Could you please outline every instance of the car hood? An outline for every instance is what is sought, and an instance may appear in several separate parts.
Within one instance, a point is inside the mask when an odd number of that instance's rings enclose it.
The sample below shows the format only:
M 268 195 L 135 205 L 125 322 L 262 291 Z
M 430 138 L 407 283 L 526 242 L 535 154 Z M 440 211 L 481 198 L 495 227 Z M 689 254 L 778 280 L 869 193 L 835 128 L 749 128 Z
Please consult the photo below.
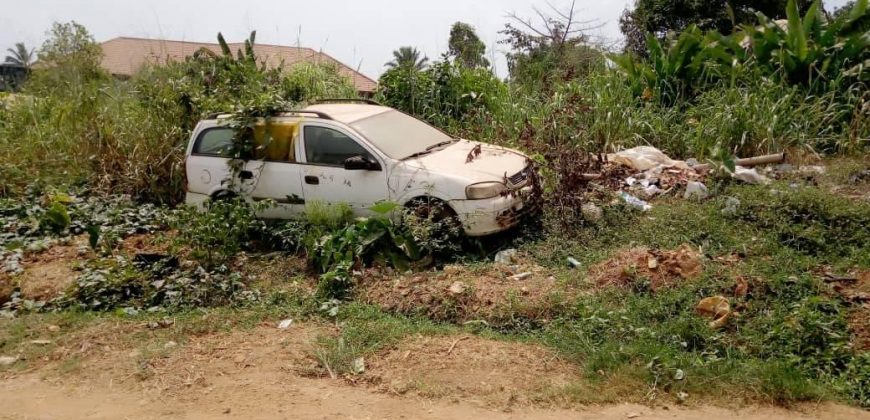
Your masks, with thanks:
M 445 148 L 423 156 L 406 161 L 406 165 L 434 172 L 439 172 L 465 178 L 472 182 L 500 181 L 523 170 L 528 164 L 526 156 L 514 150 L 484 143 L 465 140 L 461 140 Z M 469 161 L 469 155 L 480 145 L 480 154 Z

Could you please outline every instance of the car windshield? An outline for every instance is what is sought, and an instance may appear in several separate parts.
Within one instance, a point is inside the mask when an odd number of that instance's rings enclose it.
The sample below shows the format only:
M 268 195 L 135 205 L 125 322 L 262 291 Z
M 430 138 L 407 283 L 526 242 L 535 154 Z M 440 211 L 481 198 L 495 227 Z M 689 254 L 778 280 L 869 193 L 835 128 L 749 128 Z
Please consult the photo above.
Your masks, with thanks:
M 398 111 L 392 110 L 359 120 L 350 124 L 355 129 L 363 135 L 380 150 L 391 158 L 401 160 L 416 154 L 427 151 L 437 145 L 453 141 L 450 136 L 424 122 Z

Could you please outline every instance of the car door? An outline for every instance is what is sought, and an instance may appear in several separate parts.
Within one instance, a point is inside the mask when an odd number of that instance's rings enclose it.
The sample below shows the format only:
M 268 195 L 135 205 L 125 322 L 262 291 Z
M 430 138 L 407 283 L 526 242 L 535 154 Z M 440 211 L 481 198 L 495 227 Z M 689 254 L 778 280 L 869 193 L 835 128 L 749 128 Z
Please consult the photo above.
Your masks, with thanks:
M 251 194 L 253 201 L 272 200 L 274 204 L 261 211 L 258 216 L 265 218 L 282 219 L 295 218 L 304 212 L 304 204 L 302 183 L 302 171 L 303 165 L 299 163 L 300 154 L 299 147 L 299 131 L 300 123 L 296 121 L 278 121 L 270 124 L 268 129 L 273 136 L 256 153 L 259 159 L 247 162 L 246 169 L 258 180 Z
M 232 148 L 232 139 L 235 133 L 231 128 L 213 123 L 200 126 L 190 154 L 186 159 L 186 171 L 189 191 L 210 196 L 222 190 L 232 191 L 241 195 L 247 195 L 253 192 L 258 182 L 257 176 L 259 172 L 256 164 L 250 162 L 234 177 L 229 165 Z
M 308 203 L 319 202 L 328 204 L 345 203 L 351 206 L 356 216 L 368 216 L 372 214 L 368 209 L 377 202 L 388 200 L 389 196 L 384 162 L 378 155 L 352 133 L 339 127 L 317 122 L 308 122 L 303 124 L 302 137 L 305 165 L 302 170 L 304 200 Z M 345 169 L 345 159 L 359 156 L 377 163 L 378 169 L 354 170 Z

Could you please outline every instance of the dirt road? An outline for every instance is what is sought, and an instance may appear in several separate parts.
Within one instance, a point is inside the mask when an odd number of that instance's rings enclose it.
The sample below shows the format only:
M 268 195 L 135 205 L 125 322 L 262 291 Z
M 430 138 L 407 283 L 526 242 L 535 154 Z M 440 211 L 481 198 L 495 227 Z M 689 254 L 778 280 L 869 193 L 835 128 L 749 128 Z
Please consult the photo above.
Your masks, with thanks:
M 745 408 L 737 411 L 694 404 L 687 408 L 677 406 L 652 408 L 638 405 L 587 406 L 568 409 L 544 409 L 530 400 L 545 385 L 555 386 L 565 381 L 566 364 L 539 362 L 547 357 L 542 348 L 520 343 L 505 343 L 470 336 L 458 341 L 452 337 L 415 337 L 367 361 L 367 375 L 355 384 L 328 378 L 310 377 L 306 374 L 312 363 L 309 353 L 310 342 L 322 331 L 321 327 L 298 324 L 290 334 L 271 327 L 191 338 L 157 357 L 143 357 L 139 349 L 119 344 L 120 331 L 99 327 L 85 335 L 89 345 L 69 344 L 56 353 L 68 358 L 73 350 L 78 363 L 63 362 L 61 357 L 42 365 L 36 362 L 23 370 L 7 371 L 0 376 L 0 419 L 433 419 L 493 418 L 498 419 L 719 419 L 736 418 L 762 420 L 829 419 L 870 419 L 870 412 L 834 404 L 804 405 L 792 410 L 771 407 Z M 441 350 L 453 343 L 449 357 Z
M 816 407 L 804 406 L 802 411 L 790 411 L 779 408 L 750 408 L 737 411 L 718 408 L 656 409 L 634 405 L 622 405 L 565 410 L 523 409 L 509 412 L 489 410 L 469 401 L 436 401 L 387 395 L 323 380 L 299 378 L 278 383 L 269 374 L 258 378 L 228 378 L 215 384 L 209 392 L 194 392 L 158 397 L 127 389 L 89 384 L 51 383 L 32 374 L 3 381 L 0 385 L 0 418 L 7 419 L 225 419 L 453 419 L 476 418 L 511 419 L 697 419 L 701 418 L 716 419 L 736 418 L 760 420 L 787 419 L 870 419 L 870 413 L 851 408 L 827 404 Z

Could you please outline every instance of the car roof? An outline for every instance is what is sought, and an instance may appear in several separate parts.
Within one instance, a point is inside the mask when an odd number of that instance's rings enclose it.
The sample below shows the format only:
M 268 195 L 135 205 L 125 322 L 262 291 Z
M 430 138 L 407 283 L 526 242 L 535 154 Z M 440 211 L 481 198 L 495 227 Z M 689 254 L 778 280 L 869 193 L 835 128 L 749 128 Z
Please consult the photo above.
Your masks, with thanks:
M 350 124 L 360 120 L 364 119 L 387 112 L 392 111 L 392 108 L 377 105 L 348 103 L 337 103 L 333 104 L 322 104 L 309 106 L 303 110 L 321 112 L 329 116 L 334 120 L 338 121 L 345 124 Z

